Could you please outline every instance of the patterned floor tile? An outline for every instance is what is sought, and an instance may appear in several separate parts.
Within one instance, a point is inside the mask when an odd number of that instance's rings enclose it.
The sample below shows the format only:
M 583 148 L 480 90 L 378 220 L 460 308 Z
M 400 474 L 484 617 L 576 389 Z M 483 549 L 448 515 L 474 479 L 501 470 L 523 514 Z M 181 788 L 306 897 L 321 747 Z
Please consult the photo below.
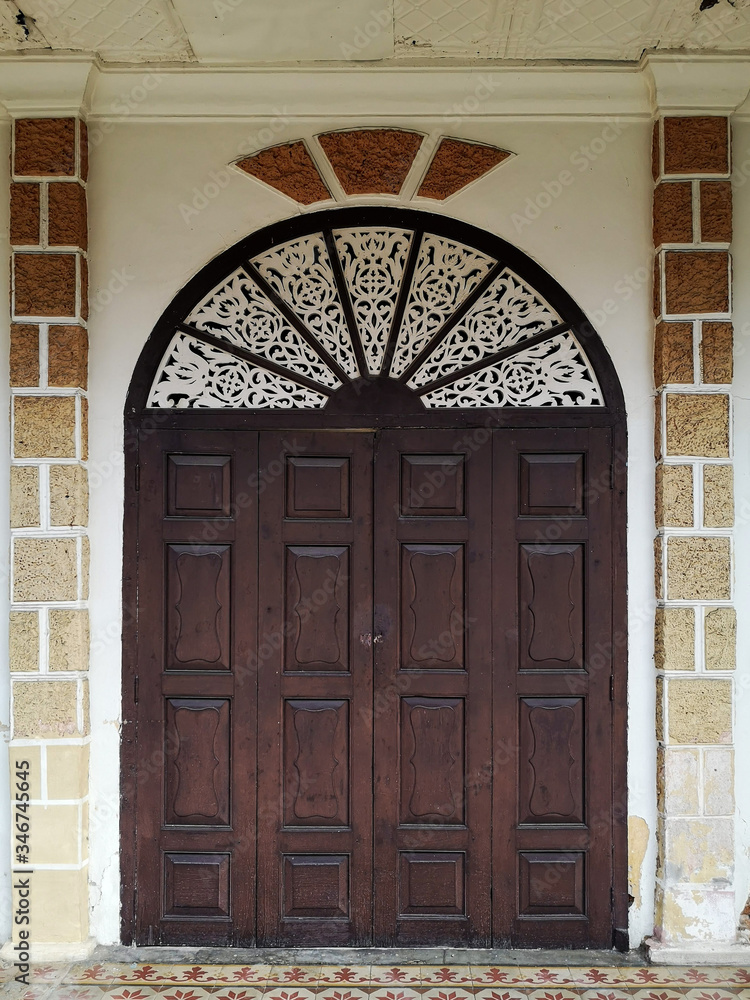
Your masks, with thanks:
M 157 990 L 153 987 L 148 985 L 132 984 L 119 985 L 107 987 L 103 993 L 103 997 L 107 1000 L 149 1000 L 158 996 Z
M 516 984 L 521 982 L 520 970 L 518 966 L 497 966 L 493 967 L 481 966 L 472 966 L 471 969 L 473 982 L 475 989 L 479 989 L 483 987 L 493 987 L 497 985 L 508 984 Z
M 184 967 L 167 964 L 159 964 L 153 965 L 146 963 L 136 963 L 130 966 L 126 966 L 114 977 L 114 982 L 123 984 L 166 985 L 170 984 L 174 970 L 180 970 Z
M 173 966 L 168 977 L 169 983 L 194 985 L 204 987 L 208 985 L 222 985 L 219 977 L 222 967 L 205 965 L 183 966 Z
M 570 966 L 569 970 L 570 980 L 577 989 L 596 990 L 623 984 L 623 973 L 630 970 L 614 967 L 602 967 L 592 968 Z
M 527 994 L 530 1000 L 578 1000 L 579 994 L 577 989 L 564 985 L 551 984 L 543 989 L 529 990 Z
M 59 984 L 54 987 L 48 1000 L 101 1000 L 104 990 L 102 986 L 71 984 Z
M 212 1000 L 259 1000 L 263 997 L 264 987 L 250 986 L 236 986 L 224 985 L 219 987 L 213 986 L 208 988 L 208 994 Z
M 302 967 L 296 966 L 273 966 L 268 976 L 268 989 L 276 985 L 287 986 L 303 986 L 309 990 L 315 990 L 320 976 L 321 964 Z
M 264 1000 L 314 1000 L 316 995 L 314 983 L 309 987 L 300 986 L 295 984 L 290 985 L 286 984 L 276 984 L 270 981 L 264 993 Z
M 559 985 L 572 984 L 574 980 L 568 967 L 535 967 L 519 966 L 519 976 L 522 982 L 526 982 L 530 985 L 540 988 L 550 985 Z
M 64 964 L 32 964 L 29 976 L 30 983 L 37 984 L 54 984 L 62 981 L 64 976 L 70 968 L 70 963 Z
M 372 965 L 370 972 L 371 983 L 373 987 L 380 984 L 384 986 L 393 985 L 407 986 L 419 989 L 421 982 L 421 968 L 415 965 L 391 967 Z
M 499 984 L 494 987 L 489 989 L 482 989 L 475 992 L 475 1000 L 525 1000 L 528 996 L 528 991 L 514 986 Z
M 577 984 L 576 989 L 579 993 L 581 1000 L 631 1000 L 632 993 L 615 985 L 600 985 L 594 988 L 589 987 L 587 988 Z
M 469 985 L 469 990 L 450 984 L 438 987 L 426 988 L 423 982 L 421 996 L 422 1000 L 473 1000 L 473 994 Z
M 422 989 L 434 986 L 439 987 L 451 985 L 465 988 L 471 987 L 473 982 L 470 966 L 453 966 L 449 967 L 427 966 L 421 966 Z
M 737 994 L 736 990 L 722 986 L 711 985 L 688 990 L 685 993 L 687 1000 L 734 1000 Z
M 319 983 L 318 991 L 316 994 L 316 1000 L 368 1000 L 369 994 L 367 990 L 348 983 L 343 983 L 333 986 L 328 985 L 321 988 Z
M 264 990 L 273 967 L 269 964 L 260 964 L 251 966 L 231 965 L 221 966 L 216 977 L 217 982 L 235 987 L 244 986 Z
M 353 987 L 370 984 L 370 964 L 358 966 L 322 966 L 319 974 L 318 987 L 319 992 L 329 986 L 334 987 Z
M 633 1000 L 684 1000 L 684 990 L 679 986 L 671 986 L 660 983 L 652 986 L 646 989 L 639 989 L 631 990 L 630 993 Z
M 180 983 L 170 986 L 160 986 L 155 989 L 161 1000 L 209 1000 L 211 994 L 205 986 L 190 983 L 186 984 Z
M 420 1000 L 421 995 L 419 986 L 411 987 L 407 984 L 397 983 L 395 985 L 382 987 L 371 992 L 370 995 L 371 1000 Z

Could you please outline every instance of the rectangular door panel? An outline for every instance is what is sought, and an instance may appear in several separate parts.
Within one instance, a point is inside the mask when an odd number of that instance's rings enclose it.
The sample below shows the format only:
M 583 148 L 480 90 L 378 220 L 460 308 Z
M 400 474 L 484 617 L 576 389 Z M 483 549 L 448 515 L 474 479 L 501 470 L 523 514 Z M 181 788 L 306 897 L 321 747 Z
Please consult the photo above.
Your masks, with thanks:
M 349 671 L 349 548 L 345 546 L 296 546 L 286 547 L 285 662 L 285 671 Z
M 167 669 L 230 670 L 230 606 L 231 547 L 226 545 L 188 545 L 168 544 L 167 549 Z
M 230 796 L 231 750 L 230 701 L 226 699 L 171 699 L 167 700 L 165 715 L 166 723 L 165 741 L 166 782 L 165 824 L 170 825 L 230 826 Z
M 464 669 L 464 632 L 465 610 L 463 545 L 404 544 L 401 548 L 401 616 L 402 638 L 401 663 L 402 669 Z
M 283 795 L 285 813 L 284 822 L 286 827 L 350 827 L 349 798 L 349 723 L 348 700 L 312 700 L 290 699 L 285 702 L 284 725 L 285 785 Z

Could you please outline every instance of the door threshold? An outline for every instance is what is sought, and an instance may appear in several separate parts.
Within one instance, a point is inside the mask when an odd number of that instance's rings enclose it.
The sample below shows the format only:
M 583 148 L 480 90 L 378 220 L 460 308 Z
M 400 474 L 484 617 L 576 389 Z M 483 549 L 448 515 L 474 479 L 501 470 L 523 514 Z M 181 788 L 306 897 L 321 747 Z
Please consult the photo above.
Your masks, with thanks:
M 343 966 L 366 965 L 398 966 L 405 965 L 431 965 L 445 967 L 466 965 L 487 966 L 515 965 L 531 967 L 576 966 L 594 967 L 643 966 L 649 963 L 643 951 L 620 952 L 615 950 L 555 949 L 524 949 L 416 947 L 378 948 L 374 947 L 260 948 L 182 947 L 136 947 L 99 945 L 91 959 L 102 964 L 113 962 L 164 964 L 231 965 L 339 965 Z

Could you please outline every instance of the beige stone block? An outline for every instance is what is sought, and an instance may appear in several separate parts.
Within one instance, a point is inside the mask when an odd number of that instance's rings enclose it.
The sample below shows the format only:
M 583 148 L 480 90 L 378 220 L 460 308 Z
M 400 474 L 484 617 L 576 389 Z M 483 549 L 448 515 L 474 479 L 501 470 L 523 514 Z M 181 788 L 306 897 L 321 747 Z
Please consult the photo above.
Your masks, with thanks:
M 728 465 L 705 465 L 704 470 L 704 523 L 706 527 L 733 527 L 734 521 L 733 468 Z
M 13 734 L 15 739 L 43 739 L 85 736 L 78 725 L 77 682 L 58 680 L 33 682 L 16 680 L 12 685 L 13 707 Z
M 40 644 L 39 621 L 39 616 L 37 611 L 28 612 L 12 611 L 9 617 L 9 643 L 10 671 L 39 671 L 39 648 Z
M 90 703 L 89 684 L 87 680 L 83 680 L 81 684 L 82 694 L 81 698 L 82 704 L 82 726 L 84 735 L 89 735 L 90 731 Z
M 695 669 L 695 614 L 693 608 L 678 607 L 656 608 L 655 623 L 655 665 L 658 670 L 670 670 L 691 671 Z
M 42 748 L 37 745 L 11 745 L 9 749 L 10 791 L 13 797 L 16 792 L 23 793 L 23 788 L 17 787 L 17 771 L 27 771 L 27 778 L 25 779 L 29 786 L 28 793 L 31 799 L 42 799 L 42 786 L 41 777 L 42 771 L 41 760 Z
M 667 816 L 696 816 L 700 814 L 699 796 L 700 788 L 700 750 L 678 750 L 665 747 L 664 754 L 664 810 Z
M 713 744 L 732 743 L 732 686 L 729 680 L 708 679 L 704 680 L 673 678 L 668 683 L 668 696 L 669 742 L 673 744 Z
M 656 680 L 656 697 L 655 714 L 656 736 L 658 742 L 665 742 L 664 713 L 664 707 L 665 687 L 663 677 L 658 676 Z
M 730 539 L 725 537 L 672 537 L 668 540 L 667 555 L 667 595 L 670 600 L 728 600 L 731 595 L 731 574 Z
M 645 820 L 638 816 L 629 816 L 628 821 L 628 870 L 629 892 L 633 897 L 635 906 L 639 908 L 641 904 L 642 867 L 649 841 L 649 829 Z
M 50 457 L 57 458 L 75 458 L 75 447 L 75 397 L 44 397 L 16 396 L 14 402 L 14 453 L 16 458 Z
M 721 880 L 716 888 L 695 888 L 689 884 L 667 885 L 656 894 L 656 930 L 662 943 L 682 947 L 694 941 L 704 945 L 733 938 L 736 928 L 734 887 Z
M 663 553 L 663 544 L 661 536 L 657 536 L 654 540 L 654 583 L 656 600 L 660 600 L 664 598 Z
M 88 506 L 89 496 L 87 471 L 82 465 L 52 465 L 50 469 L 50 521 L 53 526 L 86 526 L 88 522 Z
M 705 609 L 704 627 L 705 649 L 705 665 L 707 670 L 734 670 L 736 663 L 736 612 L 734 608 Z
M 60 799 L 79 799 L 88 795 L 89 771 L 89 747 L 85 745 L 49 745 L 47 749 L 47 798 L 51 800 Z
M 84 671 L 88 669 L 89 657 L 89 619 L 87 610 L 51 609 L 49 613 L 49 667 L 51 671 Z
M 82 836 L 80 806 L 67 804 L 33 805 L 29 813 L 31 858 L 35 864 L 79 864 Z
M 673 883 L 709 883 L 715 879 L 732 879 L 734 855 L 734 838 L 733 821 L 725 819 L 681 819 L 666 819 L 666 848 L 664 854 L 666 879 Z
M 666 401 L 666 454 L 671 455 L 689 455 L 720 458 L 729 457 L 729 413 L 728 396 L 724 394 L 684 394 L 668 393 Z
M 89 582 L 90 560 L 90 544 L 88 536 L 81 537 L 81 600 L 88 600 L 89 596 Z
M 39 469 L 35 466 L 13 466 L 10 471 L 10 524 L 12 528 L 35 527 L 40 524 L 39 489 Z
M 704 799 L 704 813 L 708 816 L 733 816 L 735 807 L 734 796 L 734 751 L 730 748 L 711 748 L 703 751 Z
M 86 801 L 81 804 L 81 853 L 82 861 L 88 860 L 89 856 L 89 803 Z
M 13 567 L 14 575 L 13 600 L 18 601 L 70 601 L 78 599 L 77 560 L 77 544 L 75 538 L 22 538 L 15 538 Z
M 88 871 L 85 867 L 77 870 L 36 870 L 32 876 L 31 897 L 33 912 L 33 940 L 35 944 L 50 943 L 78 943 L 87 941 L 89 935 L 88 912 Z M 18 927 L 14 925 L 14 940 L 17 941 Z M 13 903 L 18 904 L 17 891 L 15 889 Z
M 669 466 L 659 465 L 656 470 L 655 514 L 657 527 L 692 527 L 694 522 L 693 513 L 693 471 L 690 465 Z

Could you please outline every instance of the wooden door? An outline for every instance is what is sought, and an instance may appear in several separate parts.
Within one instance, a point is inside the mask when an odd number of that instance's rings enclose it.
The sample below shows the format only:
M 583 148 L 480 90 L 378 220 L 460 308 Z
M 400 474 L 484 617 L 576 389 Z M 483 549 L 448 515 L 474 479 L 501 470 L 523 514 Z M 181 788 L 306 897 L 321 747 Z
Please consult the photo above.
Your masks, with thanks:
M 320 433 L 262 434 L 260 454 L 260 577 L 259 692 L 258 936 L 262 944 L 365 944 L 371 941 L 372 878 L 372 434 Z
M 488 430 L 473 431 L 382 431 L 375 458 L 375 684 L 374 717 L 375 901 L 374 934 L 376 944 L 489 944 L 491 939 L 490 873 L 491 841 L 491 448 Z

